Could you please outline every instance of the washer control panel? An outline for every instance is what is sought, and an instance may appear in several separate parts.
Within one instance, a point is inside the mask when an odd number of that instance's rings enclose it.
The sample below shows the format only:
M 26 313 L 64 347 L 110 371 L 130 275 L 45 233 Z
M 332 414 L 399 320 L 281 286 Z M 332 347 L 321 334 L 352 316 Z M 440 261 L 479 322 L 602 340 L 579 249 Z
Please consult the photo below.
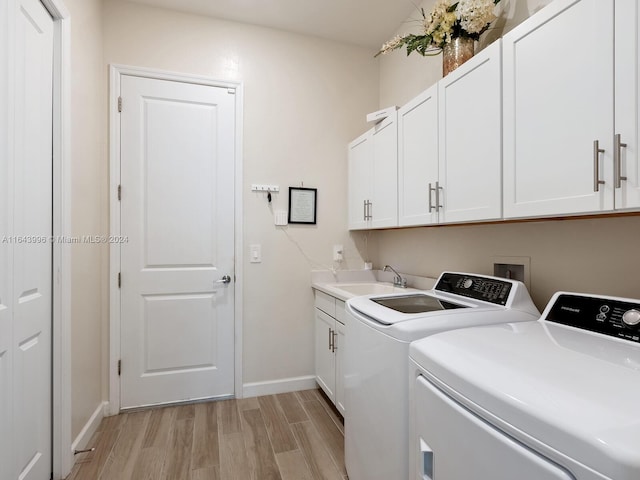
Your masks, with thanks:
M 506 305 L 513 285 L 510 281 L 503 281 L 493 278 L 465 274 L 445 272 L 441 276 L 435 288 L 435 290 L 493 303 L 499 305 Z
M 545 319 L 554 322 L 640 343 L 640 302 L 627 301 L 567 294 L 558 295 L 556 300 Z

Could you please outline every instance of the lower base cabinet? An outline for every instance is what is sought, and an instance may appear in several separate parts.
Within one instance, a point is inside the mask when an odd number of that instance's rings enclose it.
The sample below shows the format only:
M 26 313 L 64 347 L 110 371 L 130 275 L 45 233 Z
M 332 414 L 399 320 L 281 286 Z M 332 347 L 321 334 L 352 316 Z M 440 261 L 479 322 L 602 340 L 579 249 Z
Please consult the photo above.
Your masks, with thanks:
M 345 334 L 345 303 L 320 291 L 316 291 L 315 316 L 315 371 L 317 383 L 334 404 L 339 412 L 344 416 L 345 412 L 344 403 L 344 384 L 342 363 Z

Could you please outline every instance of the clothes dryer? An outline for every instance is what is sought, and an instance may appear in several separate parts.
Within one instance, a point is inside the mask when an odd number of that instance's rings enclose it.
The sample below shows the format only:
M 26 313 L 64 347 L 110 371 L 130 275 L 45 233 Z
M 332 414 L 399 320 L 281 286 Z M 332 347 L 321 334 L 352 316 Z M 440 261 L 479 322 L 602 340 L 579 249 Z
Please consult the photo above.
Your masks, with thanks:
M 539 321 L 481 327 L 442 333 L 413 343 L 410 348 L 411 480 L 467 480 L 471 478 L 501 480 L 629 480 L 640 479 L 640 300 L 560 292 L 551 299 Z

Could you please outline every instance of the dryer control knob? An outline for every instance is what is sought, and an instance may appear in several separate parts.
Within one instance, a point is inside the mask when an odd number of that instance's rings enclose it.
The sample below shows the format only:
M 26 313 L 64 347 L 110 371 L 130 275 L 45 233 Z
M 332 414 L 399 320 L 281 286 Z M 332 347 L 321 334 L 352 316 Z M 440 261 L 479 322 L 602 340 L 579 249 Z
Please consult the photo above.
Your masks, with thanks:
M 622 319 L 625 324 L 629 326 L 635 326 L 639 324 L 640 322 L 640 311 L 636 310 L 637 309 L 633 309 L 627 311 L 623 314 Z
M 466 289 L 470 288 L 473 284 L 473 280 L 472 280 L 468 278 L 466 279 L 465 279 L 462 286 Z

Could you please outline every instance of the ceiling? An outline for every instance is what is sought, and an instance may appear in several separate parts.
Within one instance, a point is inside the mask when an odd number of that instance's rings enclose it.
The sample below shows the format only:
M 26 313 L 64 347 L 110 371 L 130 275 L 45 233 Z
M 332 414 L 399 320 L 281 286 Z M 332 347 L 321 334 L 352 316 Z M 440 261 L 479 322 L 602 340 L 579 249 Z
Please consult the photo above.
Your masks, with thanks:
M 246 23 L 270 27 L 358 45 L 374 49 L 380 47 L 398 28 L 406 18 L 416 11 L 414 0 L 325 0 L 318 1 L 300 0 L 129 0 L 137 3 Z

